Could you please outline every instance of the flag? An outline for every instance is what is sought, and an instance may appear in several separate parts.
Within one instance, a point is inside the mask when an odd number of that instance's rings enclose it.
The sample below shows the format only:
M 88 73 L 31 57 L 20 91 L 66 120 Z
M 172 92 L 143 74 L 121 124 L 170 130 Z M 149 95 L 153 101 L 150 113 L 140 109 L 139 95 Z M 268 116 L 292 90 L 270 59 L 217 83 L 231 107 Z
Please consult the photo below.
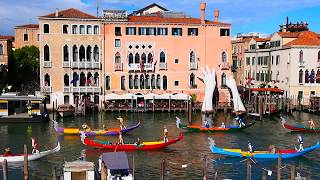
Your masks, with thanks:
M 79 75 L 75 75 L 77 76 L 72 80 L 69 82 L 72 84 L 76 83 L 79 79 Z
M 252 83 L 252 79 L 249 75 L 247 82 L 247 86 L 248 84 L 250 86 Z

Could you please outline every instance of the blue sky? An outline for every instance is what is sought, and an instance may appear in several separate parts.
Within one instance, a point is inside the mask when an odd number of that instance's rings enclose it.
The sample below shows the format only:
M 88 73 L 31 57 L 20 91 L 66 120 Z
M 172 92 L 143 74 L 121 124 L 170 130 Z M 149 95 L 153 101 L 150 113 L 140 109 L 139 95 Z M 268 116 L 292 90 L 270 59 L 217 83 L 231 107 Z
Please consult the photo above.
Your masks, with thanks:
M 320 32 L 320 0 L 207 0 L 206 19 L 213 19 L 213 12 L 215 8 L 220 9 L 220 20 L 225 22 L 232 23 L 232 34 L 252 32 L 259 32 L 267 34 L 273 33 L 279 29 L 279 25 L 285 21 L 287 15 L 292 22 L 303 21 L 307 21 L 311 30 L 316 32 Z M 0 7 L 0 34 L 10 35 L 14 34 L 13 26 L 24 24 L 33 23 L 37 23 L 37 16 L 44 15 L 53 12 L 58 7 L 60 10 L 73 7 L 95 15 L 97 0 L 1 0 Z M 190 16 L 196 17 L 200 17 L 199 3 L 204 1 L 196 0 L 110 0 L 98 0 L 100 5 L 100 10 L 105 9 L 124 9 L 131 11 L 139 9 L 154 2 L 165 7 L 170 10 L 184 12 Z

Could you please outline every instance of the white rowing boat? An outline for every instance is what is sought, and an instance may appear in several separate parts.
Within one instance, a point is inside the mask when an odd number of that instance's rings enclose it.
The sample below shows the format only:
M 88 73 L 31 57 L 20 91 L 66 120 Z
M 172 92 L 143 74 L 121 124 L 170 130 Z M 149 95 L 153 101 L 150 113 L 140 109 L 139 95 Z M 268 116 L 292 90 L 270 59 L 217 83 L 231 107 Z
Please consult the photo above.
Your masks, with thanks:
M 28 154 L 28 161 L 36 160 L 48 155 L 58 152 L 60 149 L 60 143 L 58 142 L 57 146 L 53 149 L 32 154 Z M 17 155 L 7 156 L 0 155 L 0 162 L 3 162 L 5 158 L 7 161 L 8 162 L 20 162 L 24 161 L 24 154 L 15 154 Z

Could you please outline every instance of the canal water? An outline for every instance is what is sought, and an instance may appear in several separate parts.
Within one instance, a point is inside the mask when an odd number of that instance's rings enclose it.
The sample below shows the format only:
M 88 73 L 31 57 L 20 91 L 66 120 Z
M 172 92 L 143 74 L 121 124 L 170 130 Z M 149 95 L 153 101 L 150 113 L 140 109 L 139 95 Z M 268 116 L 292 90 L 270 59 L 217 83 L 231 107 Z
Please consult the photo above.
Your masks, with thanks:
M 136 179 L 144 179 L 148 180 L 159 179 L 160 173 L 160 165 L 163 158 L 167 159 L 167 176 L 171 179 L 201 179 L 203 172 L 203 159 L 204 155 L 208 155 L 208 171 L 209 179 L 212 179 L 216 171 L 220 177 L 234 179 L 246 179 L 246 163 L 239 158 L 232 158 L 218 155 L 214 155 L 210 152 L 207 137 L 215 139 L 217 145 L 222 147 L 247 149 L 248 140 L 254 145 L 255 149 L 267 149 L 270 144 L 274 144 L 281 148 L 293 148 L 296 141 L 297 133 L 291 133 L 281 127 L 279 115 L 265 118 L 262 123 L 258 121 L 254 126 L 241 132 L 231 133 L 185 133 L 183 140 L 164 149 L 144 152 L 129 152 L 128 155 L 131 164 L 134 156 L 135 164 L 135 173 Z M 57 153 L 36 161 L 29 162 L 30 179 L 51 179 L 52 168 L 61 168 L 65 161 L 73 161 L 78 159 L 83 155 L 87 160 L 97 162 L 98 157 L 103 151 L 82 145 L 78 136 L 59 135 L 55 133 L 51 123 L 45 124 L 0 124 L 0 148 L 11 147 L 13 153 L 23 153 L 23 144 L 27 143 L 30 151 L 31 150 L 30 137 L 36 137 L 40 142 L 40 150 L 54 148 L 58 139 L 61 143 L 61 151 Z M 134 142 L 138 136 L 144 141 L 152 141 L 160 139 L 162 135 L 163 126 L 167 127 L 169 131 L 169 136 L 174 137 L 178 135 L 180 130 L 176 128 L 175 117 L 179 116 L 183 123 L 187 123 L 185 113 L 130 113 L 126 114 L 110 113 L 103 113 L 101 114 L 89 115 L 85 117 L 71 118 L 67 118 L 59 121 L 59 125 L 65 127 L 80 127 L 84 121 L 92 128 L 100 128 L 104 125 L 111 128 L 119 126 L 119 122 L 115 118 L 120 115 L 125 118 L 125 124 L 128 126 L 140 121 L 142 126 L 124 137 L 125 142 Z M 319 179 L 318 174 L 320 170 L 320 149 L 299 158 L 283 162 L 282 177 L 289 178 L 290 172 L 290 164 L 295 163 L 298 172 L 305 176 L 310 175 L 314 179 Z M 272 171 L 272 175 L 267 177 L 274 180 L 277 176 L 276 171 L 277 161 L 269 161 L 257 160 L 256 164 L 252 164 L 252 179 L 261 179 L 263 171 L 267 170 Z M 315 121 L 316 125 L 320 125 L 319 117 L 311 114 L 295 112 L 293 115 L 288 117 L 291 123 L 304 124 L 312 117 Z M 23 175 L 23 163 L 9 163 L 9 175 L 10 179 L 22 179 Z M 223 121 L 227 125 L 232 124 L 236 124 L 231 114 L 220 112 L 214 117 L 212 117 L 214 125 L 220 125 Z M 303 134 L 305 146 L 313 145 L 319 138 L 319 134 Z M 198 113 L 193 115 L 193 124 L 200 124 L 203 117 Z M 111 141 L 116 141 L 117 137 L 96 137 L 99 139 Z M 2 179 L 2 168 L 0 174 Z

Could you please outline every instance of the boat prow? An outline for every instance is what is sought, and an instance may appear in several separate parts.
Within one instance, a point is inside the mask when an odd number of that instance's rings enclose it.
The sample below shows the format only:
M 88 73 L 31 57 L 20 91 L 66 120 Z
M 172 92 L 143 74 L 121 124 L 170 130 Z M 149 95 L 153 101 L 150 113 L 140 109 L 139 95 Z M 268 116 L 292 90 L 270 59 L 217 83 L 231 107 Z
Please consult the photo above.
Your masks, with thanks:
M 291 125 L 287 123 L 285 118 L 281 116 L 280 119 L 281 117 L 281 123 L 284 128 L 290 130 L 292 132 L 310 133 L 320 133 L 320 128 L 313 128 L 315 129 L 307 127 L 306 127 L 302 125 Z

